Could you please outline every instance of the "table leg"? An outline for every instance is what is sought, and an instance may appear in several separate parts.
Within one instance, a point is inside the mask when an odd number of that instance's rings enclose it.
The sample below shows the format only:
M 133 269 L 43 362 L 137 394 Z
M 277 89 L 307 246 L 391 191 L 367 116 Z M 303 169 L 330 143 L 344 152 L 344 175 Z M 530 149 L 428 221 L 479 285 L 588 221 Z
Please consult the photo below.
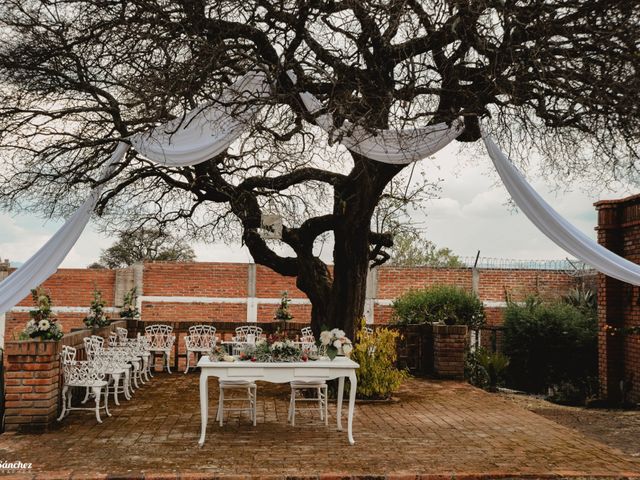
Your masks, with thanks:
M 201 425 L 201 433 L 199 441 L 199 445 L 201 448 L 204 444 L 208 419 L 208 377 L 203 369 L 200 374 L 199 391 L 200 395 Z
M 352 425 L 355 406 L 355 402 L 357 387 L 357 378 L 355 372 L 351 372 L 349 376 L 350 384 L 349 400 L 348 415 L 348 438 L 351 445 L 355 445 L 355 441 L 353 438 Z
M 337 420 L 337 430 L 340 431 L 342 430 L 342 406 L 344 390 L 344 386 L 345 378 L 343 377 L 339 377 L 338 381 L 337 404 L 337 414 L 336 412 Z

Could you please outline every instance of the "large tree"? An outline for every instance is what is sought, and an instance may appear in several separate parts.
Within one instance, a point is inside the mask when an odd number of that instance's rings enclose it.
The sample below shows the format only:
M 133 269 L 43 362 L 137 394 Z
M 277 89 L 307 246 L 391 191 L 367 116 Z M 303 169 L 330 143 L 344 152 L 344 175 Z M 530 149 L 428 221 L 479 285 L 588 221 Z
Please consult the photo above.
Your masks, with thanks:
M 108 226 L 179 223 L 187 235 L 206 239 L 232 232 L 235 224 L 256 262 L 293 277 L 312 302 L 313 325 L 339 325 L 351 331 L 354 320 L 363 313 L 366 274 L 371 262 L 380 263 L 393 240 L 387 232 L 371 230 L 373 213 L 390 182 L 403 170 L 402 166 L 383 164 L 337 148 L 323 149 L 325 139 L 296 95 L 301 89 L 316 94 L 339 127 L 345 119 L 369 129 L 409 127 L 464 118 L 466 129 L 458 139 L 466 143 L 480 139 L 480 118 L 515 159 L 533 146 L 553 171 L 567 177 L 590 170 L 604 180 L 634 170 L 637 158 L 640 24 L 638 1 L 558 0 L 160 0 L 0 0 L 0 142 L 3 166 L 0 175 L 0 201 L 5 208 L 35 211 L 51 216 L 67 215 L 100 179 L 100 168 L 116 141 L 180 115 L 186 110 L 216 97 L 220 89 L 251 69 L 265 70 L 275 88 L 250 133 L 228 151 L 195 167 L 169 168 L 153 164 L 131 151 L 107 183 L 98 211 Z M 286 218 L 282 241 L 291 249 L 286 254 L 259 236 L 260 213 L 278 211 Z M 333 270 L 316 256 L 313 245 L 327 234 L 333 236 Z M 294 70 L 299 81 L 293 86 L 286 71 Z

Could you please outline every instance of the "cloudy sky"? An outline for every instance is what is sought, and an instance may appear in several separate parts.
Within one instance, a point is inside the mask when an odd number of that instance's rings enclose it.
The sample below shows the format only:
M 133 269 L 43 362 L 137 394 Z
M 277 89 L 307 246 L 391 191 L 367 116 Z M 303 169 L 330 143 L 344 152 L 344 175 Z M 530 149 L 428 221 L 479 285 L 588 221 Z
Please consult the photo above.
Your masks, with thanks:
M 474 256 L 479 249 L 482 256 L 515 259 L 564 259 L 567 255 L 539 232 L 524 216 L 508 204 L 508 194 L 498 180 L 487 155 L 459 154 L 457 145 L 451 145 L 430 159 L 423 160 L 419 165 L 430 179 L 442 178 L 440 197 L 429 202 L 414 214 L 414 220 L 425 226 L 425 235 L 439 246 L 447 246 L 460 256 Z M 569 191 L 557 188 L 557 182 L 537 176 L 535 167 L 528 170 L 527 175 L 533 185 L 553 207 L 584 232 L 595 239 L 596 216 L 592 202 L 605 198 L 618 198 L 633 193 L 623 187 L 604 192 L 592 185 L 585 184 L 571 185 Z M 62 221 L 46 221 L 30 215 L 14 215 L 0 212 L 0 257 L 9 259 L 14 263 L 24 262 L 62 225 Z M 115 238 L 100 234 L 90 225 L 63 263 L 62 267 L 85 267 L 99 257 L 101 250 L 111 245 Z M 249 262 L 251 258 L 247 250 L 241 247 L 239 241 L 235 244 L 195 244 L 194 248 L 199 261 L 226 261 Z M 330 248 L 325 248 L 325 257 L 330 253 Z

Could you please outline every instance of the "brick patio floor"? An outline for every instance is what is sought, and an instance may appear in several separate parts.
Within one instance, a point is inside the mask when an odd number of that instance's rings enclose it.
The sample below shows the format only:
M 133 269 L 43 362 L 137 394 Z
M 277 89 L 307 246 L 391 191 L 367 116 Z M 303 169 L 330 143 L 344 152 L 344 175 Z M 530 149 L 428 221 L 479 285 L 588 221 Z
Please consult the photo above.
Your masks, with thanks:
M 0 434 L 0 460 L 33 463 L 33 472 L 26 478 L 104 478 L 108 473 L 113 478 L 208 478 L 237 475 L 337 478 L 343 476 L 378 476 L 431 479 L 439 478 L 640 477 L 640 461 L 521 408 L 506 400 L 458 382 L 413 379 L 407 382 L 393 404 L 357 404 L 354 425 L 356 446 L 349 446 L 345 433 L 335 430 L 335 404 L 330 406 L 331 425 L 327 428 L 315 418 L 316 413 L 304 412 L 294 428 L 287 425 L 288 387 L 258 384 L 258 426 L 253 428 L 246 418 L 233 418 L 221 429 L 214 423 L 217 395 L 215 378 L 211 380 L 210 424 L 204 449 L 196 448 L 199 432 L 198 374 L 157 374 L 150 384 L 137 391 L 132 400 L 112 409 L 113 416 L 99 426 L 89 412 L 74 412 L 54 431 L 43 434 Z

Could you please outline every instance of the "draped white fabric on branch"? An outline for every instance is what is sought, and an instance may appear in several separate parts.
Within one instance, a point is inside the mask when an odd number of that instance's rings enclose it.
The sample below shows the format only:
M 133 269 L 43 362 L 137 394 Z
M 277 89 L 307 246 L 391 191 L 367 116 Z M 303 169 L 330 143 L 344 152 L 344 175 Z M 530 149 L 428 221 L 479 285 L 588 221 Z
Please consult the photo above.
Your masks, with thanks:
M 483 135 L 483 139 L 490 157 L 505 186 L 516 204 L 538 229 L 559 246 L 579 259 L 592 266 L 597 270 L 611 277 L 636 285 L 640 285 L 640 265 L 634 263 L 617 255 L 599 244 L 571 224 L 554 210 L 530 185 L 506 155 L 502 152 L 488 135 Z
M 330 134 L 330 143 L 340 142 L 350 150 L 363 156 L 380 162 L 392 164 L 408 164 L 427 157 L 443 148 L 460 135 L 464 127 L 463 121 L 457 120 L 450 128 L 445 122 L 426 127 L 400 130 L 379 130 L 374 132 L 346 121 L 338 130 L 334 127 L 332 114 L 327 113 L 316 116 L 315 123 Z M 306 108 L 312 115 L 323 109 L 322 103 L 309 92 L 301 92 L 300 96 Z M 295 84 L 297 76 L 291 71 L 287 73 Z
M 101 185 L 91 191 L 90 195 L 65 223 L 26 263 L 0 283 L 0 314 L 9 310 L 29 294 L 30 290 L 38 286 L 54 273 L 74 245 L 90 219 L 102 191 L 103 186 Z M 104 176 L 110 175 L 114 167 L 125 155 L 130 145 L 120 142 L 106 164 Z
M 172 121 L 131 138 L 132 145 L 141 155 L 159 164 L 170 166 L 186 166 L 198 164 L 224 152 L 248 128 L 248 124 L 260 109 L 261 105 L 255 100 L 269 95 L 271 88 L 264 72 L 250 72 L 224 90 L 217 100 L 206 106 L 198 107 Z

